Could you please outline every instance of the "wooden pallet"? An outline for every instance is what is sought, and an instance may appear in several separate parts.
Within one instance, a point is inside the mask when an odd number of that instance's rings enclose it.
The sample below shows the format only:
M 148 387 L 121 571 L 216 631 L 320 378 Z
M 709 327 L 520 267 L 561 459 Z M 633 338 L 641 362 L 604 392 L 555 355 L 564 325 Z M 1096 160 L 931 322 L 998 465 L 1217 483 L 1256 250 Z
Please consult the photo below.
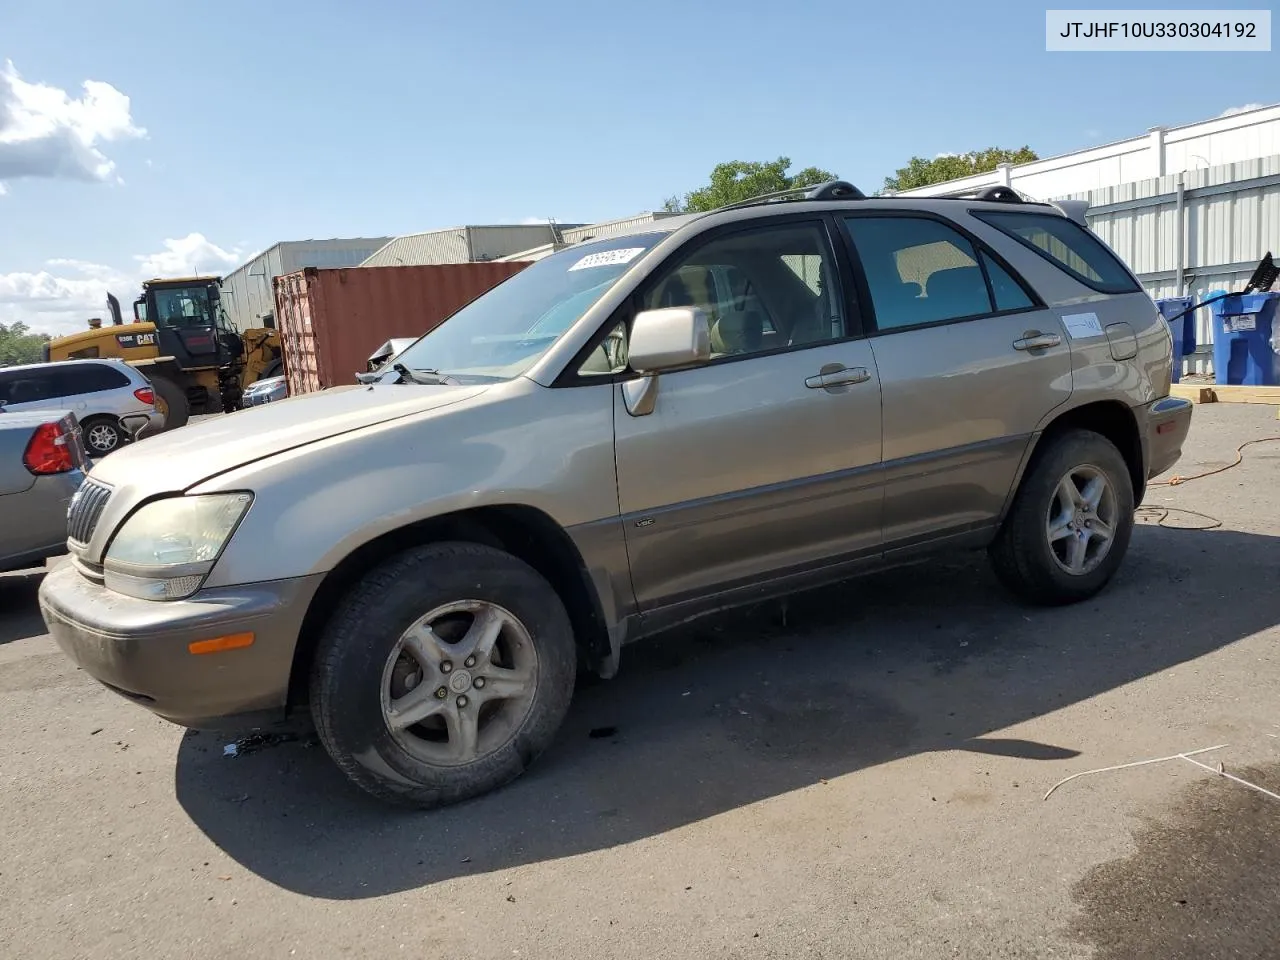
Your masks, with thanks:
M 1195 403 L 1221 402 L 1267 404 L 1280 406 L 1280 386 L 1261 386 L 1205 384 L 1192 383 L 1171 384 L 1170 395 L 1187 399 Z
M 1198 404 L 1215 402 L 1214 390 L 1212 386 L 1193 383 L 1175 383 L 1170 385 L 1170 395 L 1186 399 Z

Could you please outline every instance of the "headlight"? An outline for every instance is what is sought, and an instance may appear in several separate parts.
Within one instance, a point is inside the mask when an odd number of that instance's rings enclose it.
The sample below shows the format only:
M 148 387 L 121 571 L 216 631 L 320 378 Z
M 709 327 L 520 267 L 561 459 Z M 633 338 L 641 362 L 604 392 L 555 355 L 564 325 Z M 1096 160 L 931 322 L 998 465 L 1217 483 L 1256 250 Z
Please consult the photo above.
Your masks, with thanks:
M 189 596 L 198 590 L 253 500 L 249 492 L 165 498 L 147 504 L 131 515 L 112 540 L 104 560 L 104 577 L 107 588 L 126 595 L 150 600 L 176 600 Z

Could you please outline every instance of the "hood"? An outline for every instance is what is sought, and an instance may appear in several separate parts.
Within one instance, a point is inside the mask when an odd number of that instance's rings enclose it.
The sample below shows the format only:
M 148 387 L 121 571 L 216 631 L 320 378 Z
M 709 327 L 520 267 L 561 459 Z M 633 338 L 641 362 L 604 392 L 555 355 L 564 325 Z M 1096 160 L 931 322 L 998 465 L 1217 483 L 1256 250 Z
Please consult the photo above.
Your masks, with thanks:
M 364 385 L 337 387 L 215 417 L 129 445 L 97 463 L 91 476 L 118 488 L 131 487 L 151 492 L 184 490 L 212 476 L 253 461 L 354 430 L 454 404 L 484 392 L 485 386 Z

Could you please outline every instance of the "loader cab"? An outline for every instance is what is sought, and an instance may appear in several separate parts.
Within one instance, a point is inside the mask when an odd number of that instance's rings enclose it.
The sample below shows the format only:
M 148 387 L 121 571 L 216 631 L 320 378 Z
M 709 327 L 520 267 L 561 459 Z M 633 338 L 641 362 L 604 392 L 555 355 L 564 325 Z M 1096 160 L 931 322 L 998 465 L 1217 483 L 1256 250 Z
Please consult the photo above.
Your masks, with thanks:
M 234 360 L 233 340 L 220 305 L 220 292 L 218 278 L 190 278 L 177 280 L 151 281 L 143 284 L 143 294 L 133 303 L 134 317 L 139 322 L 150 322 L 156 327 L 156 345 L 160 356 L 173 356 L 181 369 L 189 369 L 225 366 Z

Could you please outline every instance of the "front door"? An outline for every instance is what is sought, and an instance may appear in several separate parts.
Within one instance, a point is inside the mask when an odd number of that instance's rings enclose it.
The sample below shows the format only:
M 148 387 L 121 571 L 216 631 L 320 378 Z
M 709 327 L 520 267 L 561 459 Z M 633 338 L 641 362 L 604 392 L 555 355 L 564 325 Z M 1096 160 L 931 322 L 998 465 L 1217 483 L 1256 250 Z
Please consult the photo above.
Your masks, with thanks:
M 640 293 L 640 309 L 696 304 L 706 312 L 712 327 L 712 361 L 698 367 L 660 374 L 654 410 L 639 417 L 629 413 L 619 386 L 615 393 L 616 456 L 620 504 L 638 605 L 646 612 L 822 567 L 841 559 L 876 555 L 880 548 L 881 481 L 880 385 L 870 347 L 848 315 L 825 221 L 788 218 L 763 226 L 716 232 L 677 252 Z
M 1070 348 L 1058 317 L 991 251 L 941 219 L 870 212 L 843 219 L 863 272 L 874 311 L 873 351 L 882 382 L 884 418 L 885 546 L 887 551 L 949 536 L 962 536 L 991 526 L 1002 510 L 1032 435 L 1052 410 L 1069 399 L 1072 387 Z

